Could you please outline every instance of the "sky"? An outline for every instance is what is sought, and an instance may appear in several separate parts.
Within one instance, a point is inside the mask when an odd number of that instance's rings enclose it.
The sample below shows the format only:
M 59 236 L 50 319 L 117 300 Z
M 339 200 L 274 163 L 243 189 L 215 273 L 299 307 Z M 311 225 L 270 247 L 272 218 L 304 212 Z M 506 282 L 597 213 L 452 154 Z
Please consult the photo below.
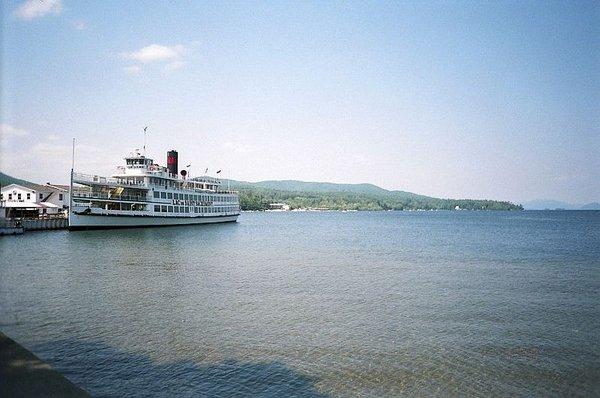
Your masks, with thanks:
M 180 164 L 191 164 L 191 175 L 223 169 L 223 176 L 248 181 L 287 179 L 349 183 L 369 182 L 387 188 L 446 198 L 486 198 L 519 202 L 549 198 L 576 203 L 600 201 L 600 1 L 510 1 L 390 2 L 138 1 L 2 0 L 0 119 L 1 130 L 0 171 L 37 182 L 67 183 L 69 178 L 72 138 L 76 140 L 75 170 L 109 176 L 132 150 L 143 147 L 143 127 L 148 126 L 147 155 L 164 166 L 168 149 L 179 150 Z

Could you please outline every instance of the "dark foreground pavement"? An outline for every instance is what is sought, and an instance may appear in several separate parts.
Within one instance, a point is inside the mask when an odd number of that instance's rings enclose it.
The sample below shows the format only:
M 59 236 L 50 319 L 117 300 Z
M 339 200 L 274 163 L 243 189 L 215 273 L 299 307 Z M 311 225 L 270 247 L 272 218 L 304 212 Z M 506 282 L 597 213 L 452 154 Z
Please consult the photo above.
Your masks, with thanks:
M 10 338 L 0 332 L 0 397 L 89 397 L 90 395 L 67 379 Z

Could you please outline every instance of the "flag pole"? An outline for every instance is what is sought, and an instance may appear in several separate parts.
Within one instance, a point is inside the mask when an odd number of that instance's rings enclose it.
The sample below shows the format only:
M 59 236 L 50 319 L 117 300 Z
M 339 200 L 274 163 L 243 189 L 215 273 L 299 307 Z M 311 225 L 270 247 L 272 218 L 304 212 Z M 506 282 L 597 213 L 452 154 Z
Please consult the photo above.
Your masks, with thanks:
M 145 158 L 146 156 L 146 133 L 148 126 L 145 126 L 143 130 L 144 135 L 143 152 Z

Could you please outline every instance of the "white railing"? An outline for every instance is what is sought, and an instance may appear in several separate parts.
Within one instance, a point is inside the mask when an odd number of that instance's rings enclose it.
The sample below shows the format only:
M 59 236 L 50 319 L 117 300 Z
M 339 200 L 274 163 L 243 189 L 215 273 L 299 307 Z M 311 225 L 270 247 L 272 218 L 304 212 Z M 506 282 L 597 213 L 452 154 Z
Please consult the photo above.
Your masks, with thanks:
M 104 177 L 96 175 L 85 174 L 81 173 L 73 173 L 73 178 L 74 182 L 91 183 L 107 184 L 114 185 L 133 186 L 137 186 L 146 187 L 146 184 L 142 181 L 129 181 L 121 179 L 109 177 Z
M 82 182 L 105 183 L 109 183 L 118 184 L 118 180 L 114 178 L 103 177 L 98 175 L 93 175 L 81 173 L 73 173 L 73 180 L 77 182 Z
M 220 194 L 238 194 L 238 191 L 232 190 L 218 190 L 213 192 Z
M 145 196 L 133 195 L 111 195 L 96 193 L 73 192 L 73 199 L 78 199 L 82 198 L 91 199 L 109 200 L 120 201 L 146 202 L 150 201 Z

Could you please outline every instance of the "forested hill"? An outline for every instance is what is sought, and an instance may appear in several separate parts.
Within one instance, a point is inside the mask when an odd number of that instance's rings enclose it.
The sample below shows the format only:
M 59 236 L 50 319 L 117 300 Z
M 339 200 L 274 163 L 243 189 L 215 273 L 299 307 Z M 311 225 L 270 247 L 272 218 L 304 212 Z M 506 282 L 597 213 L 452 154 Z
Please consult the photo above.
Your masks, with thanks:
M 293 209 L 323 208 L 333 210 L 454 210 L 457 206 L 461 209 L 474 210 L 523 210 L 522 206 L 503 201 L 462 199 L 442 199 L 425 196 L 403 191 L 390 191 L 371 184 L 344 184 L 297 181 L 293 180 L 273 181 L 264 181 L 254 183 L 230 180 L 231 188 L 239 190 L 241 203 L 244 210 L 263 210 L 268 209 L 270 203 L 286 203 Z
M 17 184 L 26 186 L 33 183 L 28 181 L 10 176 L 1 172 L 0 173 L 0 186 L 6 186 L 12 184 Z

